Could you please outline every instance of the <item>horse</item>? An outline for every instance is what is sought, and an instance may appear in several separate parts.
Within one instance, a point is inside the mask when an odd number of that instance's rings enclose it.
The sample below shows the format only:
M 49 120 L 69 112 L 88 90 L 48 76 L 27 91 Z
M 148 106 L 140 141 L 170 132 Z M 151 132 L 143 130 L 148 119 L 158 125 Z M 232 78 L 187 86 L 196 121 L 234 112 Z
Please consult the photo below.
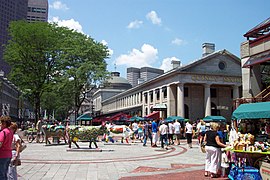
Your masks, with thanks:
M 42 125 L 42 131 L 44 132 L 45 136 L 45 143 L 48 144 L 48 143 L 51 144 L 51 143 L 48 138 L 53 137 L 53 138 L 56 137 L 58 138 L 58 145 L 60 142 L 60 138 L 63 138 L 66 144 L 67 142 L 65 136 L 66 135 L 66 131 L 64 126 L 47 125 Z
M 71 148 L 71 144 L 74 143 L 78 149 L 79 148 L 80 148 L 78 144 L 76 143 L 79 141 L 86 142 L 84 141 L 89 142 L 89 146 L 90 150 L 92 148 L 91 146 L 93 142 L 95 146 L 97 149 L 98 147 L 96 141 L 98 137 L 99 136 L 104 134 L 108 130 L 103 126 L 69 126 L 67 130 L 69 138 L 68 145 L 69 143 L 69 148 Z

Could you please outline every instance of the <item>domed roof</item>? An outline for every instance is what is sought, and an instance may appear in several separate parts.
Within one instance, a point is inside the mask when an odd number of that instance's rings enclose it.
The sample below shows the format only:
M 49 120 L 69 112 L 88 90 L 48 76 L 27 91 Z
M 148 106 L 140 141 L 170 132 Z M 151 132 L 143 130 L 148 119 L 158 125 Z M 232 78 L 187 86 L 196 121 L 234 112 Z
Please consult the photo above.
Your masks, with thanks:
M 113 72 L 112 71 L 111 76 L 107 81 L 110 87 L 113 88 L 128 89 L 132 87 L 132 86 L 128 81 L 128 80 L 122 77 L 120 77 L 120 73 L 118 72 Z
M 108 78 L 108 82 L 111 83 L 117 83 L 126 84 L 130 84 L 127 79 L 126 79 L 122 77 L 112 76 L 109 80 Z

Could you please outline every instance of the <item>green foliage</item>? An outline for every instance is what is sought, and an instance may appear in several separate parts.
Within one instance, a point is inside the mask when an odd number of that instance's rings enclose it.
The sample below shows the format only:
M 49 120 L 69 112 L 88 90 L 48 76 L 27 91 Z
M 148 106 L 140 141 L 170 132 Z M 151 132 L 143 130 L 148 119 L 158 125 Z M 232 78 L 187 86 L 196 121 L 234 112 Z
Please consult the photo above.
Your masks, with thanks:
M 25 21 L 15 21 L 10 24 L 9 31 L 11 39 L 5 47 L 4 58 L 12 68 L 9 79 L 22 90 L 24 95 L 29 98 L 36 110 L 36 119 L 40 117 L 40 104 L 50 111 L 55 110 L 59 116 L 66 116 L 71 108 L 77 113 L 80 106 L 84 99 L 87 92 L 92 90 L 95 85 L 107 78 L 108 73 L 106 70 L 107 65 L 105 60 L 108 56 L 108 48 L 102 44 L 83 34 L 66 28 L 44 22 L 28 23 Z

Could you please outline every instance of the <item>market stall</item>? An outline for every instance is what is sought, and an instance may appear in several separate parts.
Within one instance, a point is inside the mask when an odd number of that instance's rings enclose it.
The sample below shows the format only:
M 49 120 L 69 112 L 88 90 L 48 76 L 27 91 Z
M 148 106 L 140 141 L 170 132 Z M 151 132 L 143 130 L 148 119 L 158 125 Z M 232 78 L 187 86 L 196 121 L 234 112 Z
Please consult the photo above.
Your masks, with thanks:
M 235 167 L 245 170 L 245 167 L 251 167 L 257 170 L 262 162 L 270 153 L 269 135 L 270 133 L 270 102 L 262 102 L 258 103 L 241 104 L 232 114 L 233 124 L 232 129 L 230 133 L 230 144 L 231 146 L 228 150 L 232 153 L 231 160 Z

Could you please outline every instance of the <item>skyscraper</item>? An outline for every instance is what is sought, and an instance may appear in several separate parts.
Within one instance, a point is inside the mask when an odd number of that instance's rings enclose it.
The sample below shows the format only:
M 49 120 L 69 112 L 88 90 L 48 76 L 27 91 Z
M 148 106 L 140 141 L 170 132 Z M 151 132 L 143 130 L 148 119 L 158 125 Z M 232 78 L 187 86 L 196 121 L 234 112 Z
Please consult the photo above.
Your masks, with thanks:
M 130 84 L 134 87 L 143 82 L 145 82 L 158 76 L 164 74 L 164 70 L 159 69 L 150 67 L 145 67 L 139 68 L 129 67 L 131 68 L 127 68 L 127 79 Z
M 28 0 L 28 4 L 27 21 L 29 22 L 42 21 L 47 22 L 48 20 L 48 0 Z
M 18 20 L 26 19 L 27 15 L 27 10 L 28 0 L 0 0 L 0 70 L 4 71 L 4 73 L 5 75 L 9 73 L 10 71 L 10 67 L 3 59 L 4 46 L 7 42 L 9 38 L 8 34 L 8 30 L 9 24 L 11 21 Z

